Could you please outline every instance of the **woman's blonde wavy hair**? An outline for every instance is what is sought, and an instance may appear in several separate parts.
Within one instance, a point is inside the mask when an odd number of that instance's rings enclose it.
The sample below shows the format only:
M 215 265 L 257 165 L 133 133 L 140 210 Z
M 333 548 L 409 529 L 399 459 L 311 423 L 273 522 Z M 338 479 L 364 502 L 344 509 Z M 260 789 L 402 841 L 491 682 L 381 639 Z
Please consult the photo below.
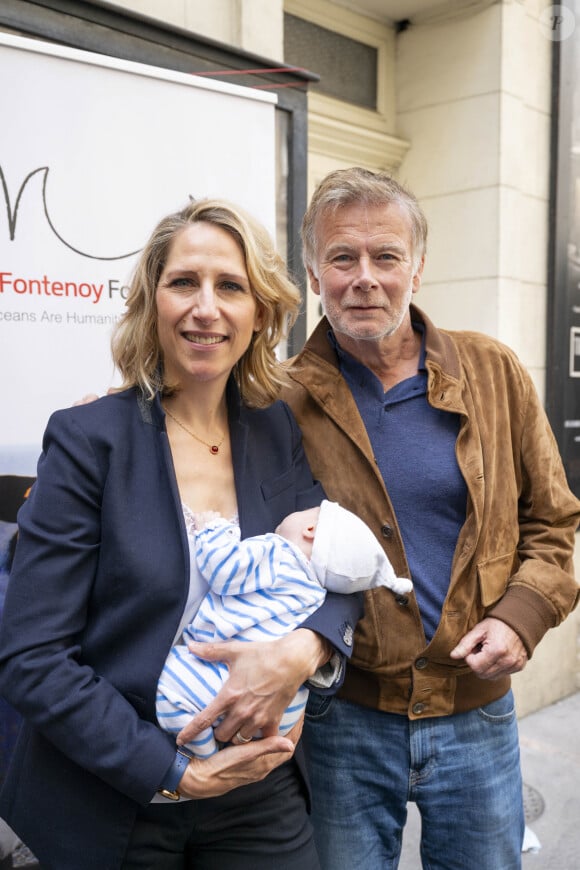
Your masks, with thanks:
M 150 400 L 158 392 L 169 396 L 179 388 L 165 381 L 163 369 L 163 358 L 157 330 L 156 290 L 175 236 L 190 224 L 202 221 L 218 226 L 232 236 L 242 252 L 252 292 L 262 315 L 262 328 L 255 333 L 249 346 L 236 365 L 233 373 L 245 404 L 255 407 L 262 407 L 272 403 L 286 379 L 283 368 L 276 358 L 275 348 L 294 325 L 301 301 L 300 291 L 290 279 L 284 262 L 276 252 L 269 234 L 253 217 L 227 201 L 218 199 L 205 199 L 191 202 L 183 209 L 162 219 L 156 227 L 142 252 L 130 284 L 125 312 L 115 327 L 112 339 L 113 359 L 123 378 L 122 389 L 138 385 Z

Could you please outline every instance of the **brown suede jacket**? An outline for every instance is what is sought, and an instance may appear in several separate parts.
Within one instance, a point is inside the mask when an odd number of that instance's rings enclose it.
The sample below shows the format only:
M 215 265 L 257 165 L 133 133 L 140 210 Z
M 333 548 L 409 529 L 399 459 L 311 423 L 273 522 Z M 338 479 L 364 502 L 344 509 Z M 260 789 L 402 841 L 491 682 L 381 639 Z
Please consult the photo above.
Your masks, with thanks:
M 485 616 L 495 616 L 516 630 L 530 655 L 547 630 L 559 624 L 577 604 L 580 590 L 575 582 L 572 561 L 580 503 L 569 490 L 557 445 L 529 374 L 509 348 L 482 334 L 439 330 L 413 305 L 411 319 L 425 322 L 428 400 L 434 407 L 461 415 L 461 424 L 455 453 L 468 490 L 466 520 L 457 542 L 447 596 L 438 629 L 427 646 L 415 596 L 397 597 L 384 588 L 365 593 L 365 615 L 356 628 L 353 655 L 340 696 L 364 705 L 414 718 L 445 715 L 475 708 L 502 696 L 510 686 L 509 676 L 496 681 L 478 679 L 464 663 L 451 660 L 448 654 L 458 641 Z M 399 576 L 410 576 L 396 518 L 355 402 L 339 370 L 336 354 L 327 337 L 329 323 L 323 318 L 299 355 L 289 362 L 290 385 L 281 395 L 293 409 L 303 433 L 304 445 L 314 476 L 322 482 L 328 497 L 358 514 L 374 531 Z

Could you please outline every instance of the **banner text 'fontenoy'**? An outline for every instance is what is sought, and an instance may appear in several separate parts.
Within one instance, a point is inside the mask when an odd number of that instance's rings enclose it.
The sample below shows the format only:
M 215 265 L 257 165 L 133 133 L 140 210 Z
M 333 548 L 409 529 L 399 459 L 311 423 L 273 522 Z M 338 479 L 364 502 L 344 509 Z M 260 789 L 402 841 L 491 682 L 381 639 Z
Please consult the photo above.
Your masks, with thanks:
M 94 304 L 98 304 L 103 298 L 122 300 L 126 298 L 129 288 L 116 279 L 110 279 L 105 282 L 98 282 L 66 280 L 54 280 L 45 274 L 41 277 L 34 278 L 30 277 L 16 276 L 11 272 L 5 271 L 0 271 L 0 294 L 14 294 L 20 297 L 26 296 L 41 297 L 53 297 L 67 299 L 81 299 L 88 300 Z

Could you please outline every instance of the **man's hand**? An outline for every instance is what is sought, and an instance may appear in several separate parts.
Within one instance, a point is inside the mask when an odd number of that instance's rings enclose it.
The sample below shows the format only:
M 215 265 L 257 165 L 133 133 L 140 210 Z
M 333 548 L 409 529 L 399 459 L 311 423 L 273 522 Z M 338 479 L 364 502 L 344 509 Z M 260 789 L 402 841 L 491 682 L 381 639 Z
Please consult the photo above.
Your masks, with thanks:
M 466 663 L 479 678 L 493 680 L 523 670 L 528 661 L 528 657 L 522 641 L 513 629 L 499 619 L 488 617 L 481 621 L 469 632 L 464 637 L 450 653 L 450 657 L 454 659 L 464 659 Z
M 91 393 L 85 395 L 73 403 L 73 406 L 78 406 L 91 403 L 100 398 L 99 394 L 92 393 Z M 118 392 L 118 388 L 110 387 L 107 391 L 107 395 L 111 395 Z
M 98 394 L 90 393 L 92 394 L 87 394 L 73 403 L 73 406 L 78 406 L 91 403 L 99 398 Z
M 229 678 L 214 700 L 179 733 L 177 742 L 182 745 L 190 741 L 204 728 L 209 727 L 221 717 L 224 717 L 215 730 L 216 739 L 228 743 L 239 730 L 244 738 L 248 738 L 260 731 L 263 737 L 276 736 L 281 716 L 299 688 L 330 656 L 329 644 L 309 629 L 296 629 L 286 636 L 271 642 L 254 642 L 190 643 L 189 649 L 204 660 L 225 662 L 229 669 Z

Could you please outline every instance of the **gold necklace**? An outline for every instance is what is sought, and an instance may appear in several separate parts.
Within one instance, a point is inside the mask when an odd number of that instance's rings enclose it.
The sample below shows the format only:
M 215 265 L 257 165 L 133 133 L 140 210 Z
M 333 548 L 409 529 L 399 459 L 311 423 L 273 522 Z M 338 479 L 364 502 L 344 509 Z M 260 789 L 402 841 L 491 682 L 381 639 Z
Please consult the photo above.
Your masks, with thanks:
M 204 440 L 197 435 L 178 419 L 168 410 L 166 406 L 163 407 L 166 413 L 173 421 L 194 439 L 208 447 L 212 455 L 217 455 L 222 444 L 225 438 L 225 433 L 217 444 L 213 444 Z

